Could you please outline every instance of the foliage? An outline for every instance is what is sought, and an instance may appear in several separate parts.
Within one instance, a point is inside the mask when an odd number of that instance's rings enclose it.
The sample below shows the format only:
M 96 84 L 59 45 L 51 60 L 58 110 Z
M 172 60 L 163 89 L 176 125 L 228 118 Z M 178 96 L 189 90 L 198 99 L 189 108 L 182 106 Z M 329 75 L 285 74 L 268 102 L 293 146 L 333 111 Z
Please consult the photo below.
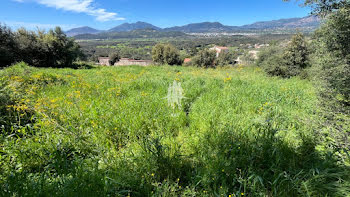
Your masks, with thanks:
M 308 60 L 309 52 L 308 46 L 304 36 L 300 32 L 292 37 L 291 41 L 288 45 L 283 55 L 283 59 L 286 61 L 288 69 L 287 72 L 287 76 L 296 76 L 300 74 L 302 70 L 303 70 L 309 66 Z
M 284 60 L 282 55 L 274 54 L 266 59 L 266 60 L 261 62 L 260 64 L 266 73 L 271 76 L 279 76 L 284 78 L 288 78 L 289 77 L 288 73 L 289 73 L 287 65 L 287 62 Z
M 215 65 L 220 66 L 226 66 L 232 64 L 234 64 L 236 59 L 237 59 L 238 55 L 238 54 L 232 51 L 227 51 L 229 52 L 220 53 L 217 59 L 216 58 L 216 62 Z
M 308 6 L 312 7 L 312 11 L 313 13 L 324 17 L 325 16 L 333 12 L 345 7 L 349 8 L 350 6 L 350 1 L 348 0 L 303 0 L 305 6 Z M 291 1 L 289 0 L 282 0 L 285 1 Z
M 240 58 L 243 63 L 247 65 L 254 64 L 255 60 L 254 55 L 248 51 L 244 51 L 241 57 Z
M 109 56 L 110 65 L 113 65 L 120 60 L 120 55 L 118 53 L 114 52 L 113 54 L 112 52 Z
M 324 138 L 327 146 L 334 147 L 340 157 L 345 158 L 349 158 L 349 152 L 350 108 L 350 57 L 349 53 L 350 29 L 349 23 L 350 17 L 350 0 L 305 0 L 305 5 L 310 5 L 315 13 L 325 18 L 325 23 L 315 32 L 313 42 L 314 53 L 312 54 L 311 65 L 311 75 L 314 83 L 318 91 L 320 112 L 322 118 L 320 132 Z
M 267 49 L 262 51 L 258 56 L 257 65 L 262 67 L 269 75 L 274 76 L 278 76 L 282 77 L 287 78 L 294 76 L 303 75 L 305 78 L 305 70 L 309 65 L 309 50 L 305 38 L 302 34 L 298 33 L 292 37 L 292 39 L 285 49 L 279 46 L 272 46 Z
M 313 66 L 314 64 L 313 72 L 314 78 L 321 91 L 320 94 L 325 101 L 324 104 L 334 109 L 330 111 L 340 111 L 347 114 L 350 114 L 350 107 L 349 109 L 350 101 L 350 50 L 349 46 L 350 38 L 350 26 L 348 22 L 350 19 L 350 9 L 342 8 L 338 12 L 331 14 L 326 22 L 315 34 L 315 39 L 314 43 L 317 47 L 313 60 Z M 336 100 L 336 103 L 331 102 Z
M 211 50 L 205 49 L 200 51 L 199 51 L 197 55 L 192 59 L 191 63 L 196 66 L 199 67 L 208 68 L 215 67 L 216 56 L 216 52 Z
M 3 53 L 0 64 L 3 67 L 19 61 L 23 61 L 33 66 L 40 67 L 68 67 L 73 65 L 73 62 L 83 55 L 78 44 L 74 42 L 71 38 L 66 37 L 62 30 L 58 27 L 46 33 L 39 30 L 36 32 L 26 30 L 22 28 L 15 32 L 13 32 L 4 26 L 0 26 L 1 31 L 0 40 L 6 40 L 5 44 L 0 46 Z
M 15 52 L 15 42 L 13 33 L 8 27 L 0 25 L 0 67 L 1 67 L 12 64 L 15 60 L 16 59 Z
M 264 63 L 269 62 L 268 59 L 273 56 L 282 56 L 283 50 L 284 50 L 283 47 L 279 46 L 276 44 L 274 45 L 270 45 L 272 46 L 262 49 L 258 54 L 258 59 L 256 61 L 256 65 L 262 67 Z
M 164 44 L 160 43 L 156 45 L 155 45 L 152 50 L 152 57 L 153 61 L 159 64 L 177 65 L 181 65 L 182 63 L 181 58 L 180 60 L 180 55 L 178 51 L 173 45 L 169 44 Z

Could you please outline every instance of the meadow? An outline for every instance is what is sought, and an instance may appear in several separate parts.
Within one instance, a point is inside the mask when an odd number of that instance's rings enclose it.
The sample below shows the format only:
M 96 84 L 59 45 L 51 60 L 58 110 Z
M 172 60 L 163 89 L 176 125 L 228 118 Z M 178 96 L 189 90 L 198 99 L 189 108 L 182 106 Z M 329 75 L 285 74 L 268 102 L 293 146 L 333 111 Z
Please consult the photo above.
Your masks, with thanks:
M 205 69 L 190 67 L 164 66 L 138 67 L 103 67 L 75 70 L 71 69 L 33 68 L 21 63 L 0 71 L 1 132 L 0 141 L 0 196 L 231 196 L 347 196 L 350 191 L 350 175 L 348 166 L 328 144 L 324 128 L 320 128 L 321 122 L 318 112 L 316 91 L 310 82 L 297 77 L 286 79 L 266 76 L 260 68 L 248 67 Z M 182 95 L 176 97 L 177 102 L 169 103 L 169 92 L 174 81 Z

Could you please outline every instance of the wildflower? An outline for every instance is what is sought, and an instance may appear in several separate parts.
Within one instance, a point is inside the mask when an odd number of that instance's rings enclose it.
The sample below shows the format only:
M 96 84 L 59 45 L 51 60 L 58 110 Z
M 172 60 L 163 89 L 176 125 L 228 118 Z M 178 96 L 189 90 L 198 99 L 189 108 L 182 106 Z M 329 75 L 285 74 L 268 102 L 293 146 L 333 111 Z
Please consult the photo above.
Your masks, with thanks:
M 242 197 L 244 194 L 245 193 L 241 193 Z
M 221 189 L 224 187 L 220 186 L 220 190 Z
M 231 193 L 229 196 L 230 197 L 232 197 Z
M 181 180 L 178 178 L 177 181 L 178 182 Z
M 153 173 L 150 175 L 153 177 L 156 175 Z

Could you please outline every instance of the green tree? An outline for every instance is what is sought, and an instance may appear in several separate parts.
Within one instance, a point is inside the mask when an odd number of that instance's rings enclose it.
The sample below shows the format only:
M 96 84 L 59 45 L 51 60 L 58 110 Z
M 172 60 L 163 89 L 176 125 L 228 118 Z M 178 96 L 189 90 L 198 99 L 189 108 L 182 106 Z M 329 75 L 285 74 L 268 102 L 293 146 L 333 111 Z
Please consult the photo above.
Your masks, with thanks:
M 169 44 L 164 44 L 160 43 L 153 47 L 152 52 L 152 57 L 153 61 L 159 64 L 177 65 L 181 65 L 182 63 L 179 52 L 173 45 Z
M 302 70 L 309 66 L 308 60 L 309 52 L 309 51 L 305 37 L 300 32 L 292 37 L 291 41 L 288 45 L 286 50 L 284 51 L 283 58 L 286 62 L 287 70 L 288 73 L 285 74 L 288 76 L 295 76 L 300 74 Z
M 216 53 L 216 52 L 211 50 L 205 49 L 203 50 L 202 50 L 194 57 L 192 61 L 195 66 L 202 67 L 206 68 L 215 67 Z
M 324 17 L 329 14 L 342 8 L 349 8 L 350 6 L 350 1 L 348 0 L 303 0 L 304 3 L 302 4 L 305 6 L 310 6 L 312 9 L 312 13 Z M 282 0 L 285 1 L 292 1 L 290 0 Z M 296 0 L 298 1 L 300 0 Z
M 325 24 L 321 28 L 317 30 L 314 36 L 315 38 L 315 44 L 317 48 L 315 56 L 313 59 L 314 68 L 313 68 L 315 79 L 321 90 L 321 96 L 329 103 L 333 100 L 337 100 L 341 105 L 338 110 L 345 111 L 350 114 L 350 89 L 350 45 L 349 47 L 350 39 L 350 9 L 346 8 L 342 8 L 337 12 L 330 14 Z
M 229 52 L 220 53 L 218 58 L 216 59 L 216 63 L 214 63 L 218 66 L 226 66 L 231 64 L 235 64 L 234 63 L 238 56 L 238 54 L 232 51 L 227 51 Z
M 79 46 L 72 38 L 68 38 L 60 28 L 56 26 L 55 30 L 50 30 L 46 33 L 43 31 L 38 30 L 37 32 L 31 31 L 27 31 L 26 29 L 22 28 L 13 33 L 14 46 L 16 46 L 13 54 L 15 54 L 15 59 L 10 61 L 16 62 L 23 61 L 33 66 L 42 67 L 70 67 L 74 66 L 73 63 L 76 60 L 83 57 L 83 54 Z
M 15 63 L 16 56 L 16 52 L 17 48 L 12 31 L 7 27 L 0 24 L 0 67 L 3 67 L 11 65 L 14 61 Z
M 110 61 L 110 65 L 113 65 L 120 60 L 120 56 L 119 53 L 115 52 L 111 53 L 109 56 L 110 60 L 108 61 Z

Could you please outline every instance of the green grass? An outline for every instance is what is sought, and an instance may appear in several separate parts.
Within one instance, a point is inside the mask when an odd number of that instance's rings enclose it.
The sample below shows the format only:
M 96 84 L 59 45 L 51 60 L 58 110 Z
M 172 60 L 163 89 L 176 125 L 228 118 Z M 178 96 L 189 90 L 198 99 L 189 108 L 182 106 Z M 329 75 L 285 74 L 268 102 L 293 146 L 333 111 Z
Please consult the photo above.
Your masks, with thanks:
M 286 80 L 267 77 L 258 68 L 202 69 L 195 68 L 162 66 L 158 67 L 106 67 L 87 70 L 57 69 L 37 69 L 19 65 L 0 71 L 0 93 L 2 134 L 0 140 L 0 196 L 230 196 L 349 196 L 349 169 L 326 144 L 320 136 L 317 111 L 317 99 L 315 91 L 309 81 L 294 78 Z M 168 87 L 175 81 L 180 82 L 184 91 L 184 97 L 181 108 L 172 109 L 167 102 Z

